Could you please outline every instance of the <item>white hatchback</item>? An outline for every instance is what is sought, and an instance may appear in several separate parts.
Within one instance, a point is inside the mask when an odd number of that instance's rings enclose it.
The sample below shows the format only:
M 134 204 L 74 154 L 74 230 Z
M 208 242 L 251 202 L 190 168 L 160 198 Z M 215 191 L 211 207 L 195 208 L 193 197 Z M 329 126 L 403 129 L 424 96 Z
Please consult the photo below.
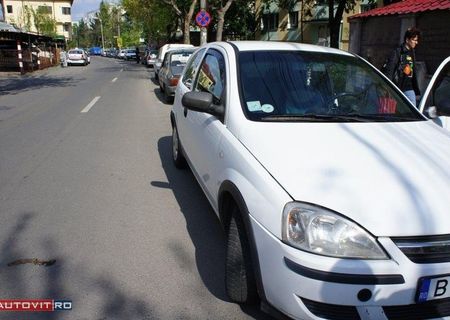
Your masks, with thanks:
M 67 56 L 67 64 L 70 65 L 82 65 L 86 66 L 88 63 L 88 59 L 86 54 L 84 50 L 82 49 L 72 49 L 68 51 Z
M 189 60 L 177 87 L 171 117 L 173 162 L 180 169 L 187 162 L 219 218 L 227 235 L 226 266 L 226 291 L 231 300 L 240 303 L 262 302 L 265 309 L 297 319 L 428 319 L 450 317 L 450 133 L 420 113 L 391 82 L 372 66 L 357 56 L 339 50 L 293 43 L 267 42 L 218 42 L 199 48 Z M 440 112 L 449 116 L 450 112 L 443 102 Z

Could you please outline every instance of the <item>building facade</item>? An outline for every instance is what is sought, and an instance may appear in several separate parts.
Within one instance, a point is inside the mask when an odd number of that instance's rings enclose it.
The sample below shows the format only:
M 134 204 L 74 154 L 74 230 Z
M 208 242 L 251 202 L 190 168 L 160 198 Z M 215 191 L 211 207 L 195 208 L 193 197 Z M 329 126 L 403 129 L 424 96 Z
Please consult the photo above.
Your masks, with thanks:
M 330 35 L 328 25 L 329 12 L 327 0 L 308 1 L 297 1 L 290 10 L 283 10 L 273 3 L 269 5 L 264 5 L 261 0 L 256 0 L 256 6 L 260 20 L 260 31 L 257 35 L 258 40 L 289 41 L 298 42 L 318 45 L 329 46 L 330 40 Z M 349 36 L 349 25 L 346 17 L 363 12 L 377 6 L 377 2 L 370 2 L 367 0 L 356 1 L 355 7 L 348 13 L 344 12 L 341 23 L 339 39 L 339 48 L 343 50 L 348 50 Z M 381 6 L 382 1 L 379 1 Z
M 71 12 L 73 0 L 4 0 L 0 0 L 2 3 L 3 14 L 5 22 L 13 25 L 23 30 L 38 33 L 34 19 L 34 13 L 38 12 L 43 13 L 52 19 L 56 22 L 56 34 L 61 37 L 63 37 L 67 40 L 71 38 L 72 34 L 72 23 Z
M 421 30 L 422 35 L 419 40 L 419 44 L 415 50 L 416 62 L 425 62 L 425 74 L 432 74 L 443 60 L 450 55 L 450 39 L 449 35 L 450 25 L 450 0 L 404 0 L 403 1 L 362 13 L 349 18 L 351 35 L 349 51 L 358 54 L 371 62 L 377 67 L 381 67 L 387 56 L 403 41 L 404 34 L 407 28 L 414 26 Z

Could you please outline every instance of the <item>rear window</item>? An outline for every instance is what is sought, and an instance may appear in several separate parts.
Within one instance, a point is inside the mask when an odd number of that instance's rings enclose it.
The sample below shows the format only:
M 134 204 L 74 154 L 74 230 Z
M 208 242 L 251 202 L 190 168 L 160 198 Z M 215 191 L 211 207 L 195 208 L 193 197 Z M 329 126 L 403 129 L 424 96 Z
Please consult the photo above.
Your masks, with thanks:
M 291 119 L 307 117 L 333 121 L 340 116 L 344 121 L 350 119 L 363 118 L 367 121 L 405 121 L 424 120 L 420 113 L 380 75 L 369 65 L 357 57 L 327 53 L 292 51 L 256 51 L 252 52 L 241 52 L 239 56 L 241 91 L 241 96 L 244 110 L 248 118 L 254 120 L 272 119 L 276 120 Z
M 69 54 L 83 54 L 83 51 L 79 50 L 71 50 L 70 49 Z

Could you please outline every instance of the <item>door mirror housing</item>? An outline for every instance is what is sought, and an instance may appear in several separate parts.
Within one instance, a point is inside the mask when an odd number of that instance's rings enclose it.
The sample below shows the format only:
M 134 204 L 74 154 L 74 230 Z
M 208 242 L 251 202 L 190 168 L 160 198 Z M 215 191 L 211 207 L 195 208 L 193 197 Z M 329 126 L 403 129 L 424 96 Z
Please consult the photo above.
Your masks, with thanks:
M 182 102 L 183 106 L 190 110 L 207 113 L 215 116 L 220 119 L 223 119 L 224 113 L 224 107 L 220 105 L 213 104 L 213 95 L 208 92 L 203 92 L 191 91 L 184 94 L 182 98 Z

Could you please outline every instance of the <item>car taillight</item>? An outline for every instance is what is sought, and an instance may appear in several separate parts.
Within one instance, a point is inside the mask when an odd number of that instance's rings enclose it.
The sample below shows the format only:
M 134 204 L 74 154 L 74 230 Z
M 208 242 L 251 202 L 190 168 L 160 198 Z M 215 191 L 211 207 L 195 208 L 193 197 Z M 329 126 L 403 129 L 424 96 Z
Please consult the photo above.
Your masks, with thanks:
M 170 84 L 170 86 L 176 86 L 178 84 L 179 78 L 177 77 L 173 77 L 175 78 L 171 78 L 169 82 Z

